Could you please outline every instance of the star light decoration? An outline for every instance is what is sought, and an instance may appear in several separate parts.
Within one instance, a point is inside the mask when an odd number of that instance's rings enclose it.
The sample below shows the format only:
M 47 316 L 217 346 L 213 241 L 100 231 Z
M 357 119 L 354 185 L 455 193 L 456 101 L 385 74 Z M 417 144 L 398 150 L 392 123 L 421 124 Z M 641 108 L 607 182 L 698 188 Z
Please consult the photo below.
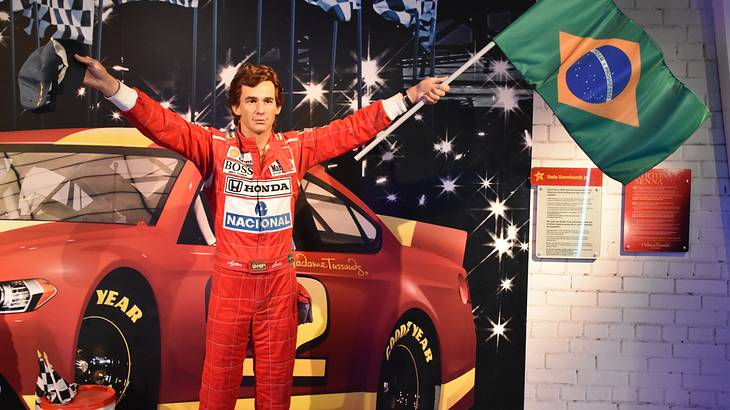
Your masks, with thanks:
M 503 322 L 503 320 L 500 309 L 497 320 L 496 322 L 489 318 L 488 319 L 492 327 L 489 329 L 491 333 L 489 337 L 485 340 L 488 341 L 494 338 L 496 339 L 496 347 L 498 350 L 500 338 L 504 338 L 505 340 L 509 342 L 509 339 L 505 333 L 511 330 L 507 326 L 512 318 L 510 318 Z
M 526 221 L 520 225 L 515 224 L 510 215 L 511 208 L 507 203 L 525 182 L 511 191 L 506 197 L 502 197 L 495 191 L 494 187 L 500 185 L 494 181 L 495 177 L 489 177 L 487 173 L 483 177 L 477 174 L 477 178 L 480 182 L 475 193 L 481 193 L 487 203 L 486 207 L 473 210 L 479 212 L 487 212 L 487 215 L 480 220 L 476 227 L 471 230 L 468 235 L 472 236 L 478 233 L 485 232 L 491 240 L 483 245 L 491 249 L 486 256 L 468 271 L 467 276 L 476 270 L 492 256 L 496 256 L 501 269 L 502 258 L 514 258 L 516 251 L 525 252 L 529 249 L 529 243 L 520 239 L 521 228 L 529 221 Z M 483 227 L 490 220 L 494 220 L 494 229 L 492 230 Z
M 377 165 L 380 165 L 387 162 L 391 162 L 398 158 L 403 157 L 398 152 L 400 148 L 397 141 L 392 143 L 386 139 L 386 143 L 387 147 L 385 148 L 381 148 L 381 154 L 380 159 Z
M 508 61 L 502 60 L 491 60 L 489 66 L 490 72 L 488 76 L 488 80 L 494 81 L 495 80 L 500 81 L 513 80 L 513 78 L 509 72 L 512 66 Z
M 9 22 L 10 18 L 9 13 L 8 13 L 4 11 L 0 11 L 0 21 L 7 22 Z
M 396 192 L 387 192 L 386 190 L 386 197 L 385 195 L 386 202 L 390 203 L 394 203 L 398 201 L 398 193 Z
M 437 157 L 439 156 L 443 156 L 447 159 L 450 154 L 455 155 L 453 152 L 453 142 L 456 138 L 450 140 L 447 134 L 444 138 L 438 138 L 436 143 L 433 144 L 433 150 L 437 153 Z
M 293 93 L 296 94 L 304 95 L 304 97 L 295 107 L 296 110 L 301 106 L 308 103 L 311 110 L 317 103 L 327 108 L 327 101 L 324 95 L 329 92 L 325 90 L 325 86 L 328 82 L 329 76 L 326 76 L 321 82 L 317 83 L 311 81 L 306 83 L 299 78 L 295 77 L 300 84 L 304 89 L 304 91 L 298 91 Z
M 439 178 L 442 183 L 435 185 L 440 188 L 441 188 L 441 192 L 437 195 L 440 196 L 446 194 L 447 197 L 453 194 L 458 196 L 456 189 L 462 187 L 456 183 L 460 176 L 458 176 L 452 179 L 449 175 L 445 178 Z
M 5 46 L 5 42 L 7 37 L 6 37 L 4 33 L 6 32 L 7 28 L 5 28 L 0 31 L 0 44 L 1 46 Z
M 501 292 L 511 292 L 514 285 L 513 280 L 514 282 L 514 277 L 509 277 L 511 278 L 506 278 L 502 279 L 502 280 L 499 286 L 500 286 L 498 291 Z
M 173 112 L 176 108 L 174 104 L 173 104 L 176 99 L 176 96 L 173 96 L 168 99 L 160 101 L 160 104 L 163 108 L 173 110 Z

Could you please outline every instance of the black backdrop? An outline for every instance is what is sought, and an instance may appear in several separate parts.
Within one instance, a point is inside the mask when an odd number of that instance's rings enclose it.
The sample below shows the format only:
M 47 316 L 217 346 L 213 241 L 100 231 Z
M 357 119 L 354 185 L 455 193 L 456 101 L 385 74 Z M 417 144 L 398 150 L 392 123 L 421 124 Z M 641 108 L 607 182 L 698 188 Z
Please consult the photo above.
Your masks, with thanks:
M 392 137 L 370 153 L 363 163 L 355 163 L 350 154 L 330 162 L 327 169 L 378 213 L 455 227 L 469 232 L 464 264 L 469 278 L 478 346 L 475 409 L 518 409 L 523 407 L 529 215 L 529 176 L 532 114 L 532 93 L 496 48 L 454 83 L 449 98 L 406 122 Z M 122 68 L 114 74 L 182 113 L 198 111 L 197 121 L 223 128 L 230 122 L 223 85 L 218 86 L 215 99 L 211 98 L 213 74 L 228 73 L 231 67 L 243 61 L 256 62 L 257 0 L 220 1 L 218 7 L 216 73 L 211 52 L 213 19 L 211 1 L 200 0 L 196 69 L 193 73 L 192 10 L 154 2 L 132 2 L 109 11 L 103 27 L 101 54 L 105 66 Z M 316 126 L 349 113 L 356 98 L 356 22 L 338 24 L 335 72 L 330 72 L 333 33 L 332 18 L 316 7 L 297 0 L 295 23 L 294 107 L 285 105 L 276 125 L 280 129 Z M 530 0 L 500 1 L 440 1 L 435 57 L 420 49 L 416 74 L 417 80 L 433 71 L 438 75 L 451 73 L 529 6 Z M 363 58 L 376 62 L 364 65 L 365 99 L 385 98 L 413 83 L 413 31 L 383 19 L 372 10 L 370 0 L 363 1 Z M 4 87 L 0 95 L 0 129 L 19 129 L 106 126 L 122 126 L 110 104 L 103 102 L 96 107 L 90 97 L 65 97 L 54 112 L 42 115 L 13 111 L 11 87 Z M 286 87 L 289 76 L 291 3 L 284 0 L 263 1 L 260 62 L 274 66 Z M 10 66 L 9 22 L 0 20 L 0 76 L 6 84 L 35 46 L 36 40 L 21 30 L 29 22 L 16 13 L 15 40 L 17 67 Z M 329 93 L 322 95 L 319 102 L 307 100 L 304 84 L 319 84 L 327 91 L 331 75 L 335 75 L 333 106 L 328 108 Z M 191 106 L 193 76 L 196 80 L 195 101 Z M 7 0 L 0 7 L 7 11 Z

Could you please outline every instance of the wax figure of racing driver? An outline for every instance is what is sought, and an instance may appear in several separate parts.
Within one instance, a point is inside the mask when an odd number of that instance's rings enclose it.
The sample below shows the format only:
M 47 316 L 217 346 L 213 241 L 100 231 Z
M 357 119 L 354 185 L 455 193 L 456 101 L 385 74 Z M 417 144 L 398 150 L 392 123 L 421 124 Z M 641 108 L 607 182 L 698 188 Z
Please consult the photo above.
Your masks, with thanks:
M 180 154 L 194 163 L 204 178 L 212 178 L 210 202 L 216 234 L 216 253 L 207 320 L 205 357 L 200 394 L 200 409 L 233 409 L 237 398 L 249 334 L 253 340 L 256 409 L 289 409 L 291 395 L 297 324 L 297 289 L 292 252 L 292 227 L 295 201 L 299 191 L 299 182 L 310 167 L 349 151 L 371 139 L 418 99 L 432 105 L 450 89 L 443 78 L 427 78 L 404 92 L 374 103 L 345 118 L 320 128 L 274 134 L 273 126 L 282 106 L 282 89 L 276 74 L 269 66 L 245 64 L 238 69 L 229 89 L 228 102 L 237 126 L 234 134 L 189 123 L 173 112 L 165 109 L 143 92 L 130 88 L 111 76 L 97 60 L 76 55 L 77 60 L 88 66 L 83 84 L 98 90 L 122 111 L 124 117 L 151 140 Z

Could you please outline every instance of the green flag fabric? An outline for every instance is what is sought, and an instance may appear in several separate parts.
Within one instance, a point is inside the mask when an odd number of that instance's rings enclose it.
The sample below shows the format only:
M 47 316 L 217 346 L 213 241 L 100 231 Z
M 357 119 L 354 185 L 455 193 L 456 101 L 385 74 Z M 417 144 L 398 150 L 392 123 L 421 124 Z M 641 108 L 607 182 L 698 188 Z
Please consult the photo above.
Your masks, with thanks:
M 541 0 L 493 39 L 527 81 L 534 85 L 575 141 L 599 168 L 610 177 L 626 184 L 656 165 L 672 153 L 699 127 L 709 114 L 703 102 L 674 77 L 664 62 L 661 50 L 641 28 L 622 13 L 611 0 Z

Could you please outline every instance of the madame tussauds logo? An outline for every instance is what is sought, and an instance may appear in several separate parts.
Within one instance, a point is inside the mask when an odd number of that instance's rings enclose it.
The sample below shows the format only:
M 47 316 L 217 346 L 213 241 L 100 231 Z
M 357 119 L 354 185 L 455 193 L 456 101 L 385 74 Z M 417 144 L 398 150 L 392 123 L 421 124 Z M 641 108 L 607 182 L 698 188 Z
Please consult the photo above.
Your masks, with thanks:
M 226 178 L 225 193 L 251 198 L 262 198 L 287 196 L 291 195 L 291 188 L 289 178 L 256 181 L 252 180 L 243 180 L 229 176 Z

